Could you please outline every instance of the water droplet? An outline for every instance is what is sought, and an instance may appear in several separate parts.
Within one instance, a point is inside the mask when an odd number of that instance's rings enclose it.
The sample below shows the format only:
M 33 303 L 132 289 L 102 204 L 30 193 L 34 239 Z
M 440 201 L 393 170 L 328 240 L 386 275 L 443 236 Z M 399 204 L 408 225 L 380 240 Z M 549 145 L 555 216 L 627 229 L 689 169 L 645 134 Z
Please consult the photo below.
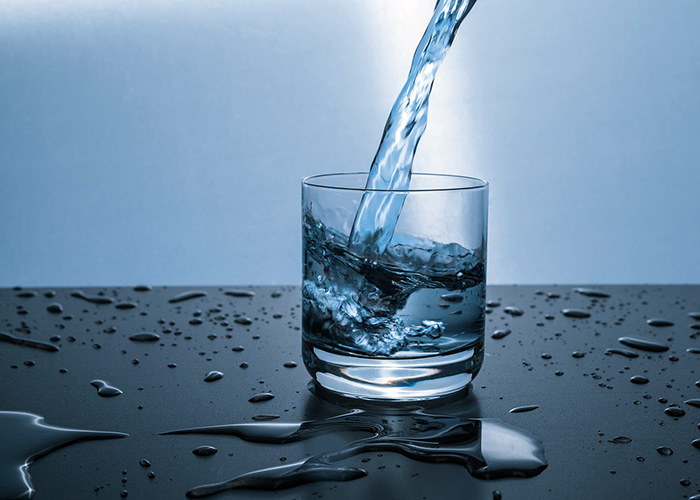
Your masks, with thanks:
M 574 288 L 574 292 L 578 293 L 585 296 L 597 298 L 606 298 L 610 297 L 610 294 L 598 290 L 586 288 Z
M 644 462 L 645 460 L 646 459 L 642 456 L 637 456 L 636 459 L 638 462 Z
M 217 453 L 218 449 L 212 446 L 207 445 L 203 445 L 196 448 L 192 451 L 193 454 L 200 457 L 211 456 Z
M 661 318 L 650 318 L 652 319 L 647 319 L 647 323 L 651 326 L 660 327 L 667 327 L 672 326 L 675 324 L 669 320 Z
M 194 290 L 183 292 L 168 300 L 169 303 L 177 303 L 193 299 L 207 296 L 208 294 L 206 291 Z
M 204 322 L 200 319 L 198 318 L 194 318 L 189 321 L 189 324 L 195 326 L 200 325 Z
M 120 497 L 124 498 L 128 496 L 128 490 L 125 489 L 120 492 Z
M 252 320 L 250 318 L 246 317 L 240 317 L 242 318 L 238 318 L 234 319 L 234 322 L 241 325 L 250 325 L 252 324 Z
M 686 479 L 683 479 L 679 481 L 682 486 L 690 486 L 692 484 L 690 480 Z
M 700 449 L 700 438 L 694 439 L 691 443 L 692 446 L 698 449 Z
M 542 355 L 541 353 L 541 358 L 547 360 L 551 359 L 552 357 L 551 355 L 547 353 L 543 353 Z
M 31 360 L 27 360 L 22 363 L 26 366 L 31 367 L 32 367 L 36 365 L 35 361 Z
M 249 402 L 254 403 L 262 402 L 272 400 L 275 396 L 271 393 L 260 393 L 255 395 L 249 399 Z
M 688 348 L 686 351 L 689 353 L 696 354 L 700 354 L 700 348 Z
M 502 500 L 502 495 L 500 491 L 496 490 L 495 489 L 492 493 L 492 500 Z
M 153 479 L 157 476 L 156 475 L 153 471 L 149 471 L 147 474 L 147 476 L 149 479 Z
M 638 349 L 651 352 L 664 352 L 670 349 L 669 347 L 655 340 L 646 338 L 626 336 L 627 337 L 621 337 L 617 340 L 624 345 Z
M 608 441 L 608 442 L 616 444 L 626 444 L 632 442 L 632 439 L 626 436 L 618 436 Z
M 95 304 L 111 304 L 114 302 L 112 298 L 100 295 L 87 295 L 83 292 L 79 290 L 70 293 L 72 297 L 76 298 Z
M 245 349 L 241 346 L 234 346 L 232 349 L 233 352 L 241 352 Z
M 673 454 L 673 450 L 667 447 L 658 447 L 656 450 L 659 454 L 665 456 L 669 456 Z
M 623 356 L 631 359 L 639 357 L 639 354 L 635 352 L 629 350 L 616 348 L 610 348 L 606 349 L 605 354 L 610 355 L 615 354 Z
M 512 316 L 520 316 L 524 314 L 523 310 L 517 307 L 513 306 L 508 306 L 504 308 L 503 312 Z
M 248 363 L 244 362 L 240 364 L 239 367 L 244 369 L 249 367 Z
M 700 399 L 689 399 L 684 401 L 685 404 L 698 408 L 700 408 Z
M 260 415 L 256 415 L 252 417 L 252 420 L 259 421 L 266 421 L 275 420 L 280 418 L 280 415 L 266 414 L 262 414 Z
M 557 376 L 561 376 L 565 373 L 562 371 L 556 371 L 555 374 Z
M 123 302 L 115 304 L 115 308 L 122 310 L 125 310 L 137 308 L 139 306 L 134 302 Z
M 640 375 L 635 375 L 637 376 L 633 376 L 629 379 L 631 383 L 639 385 L 643 385 L 649 383 L 649 379 L 645 377 Z
M 670 406 L 664 410 L 664 413 L 669 416 L 679 418 L 677 417 L 681 417 L 685 415 L 685 411 L 680 408 L 674 406 Z
M 175 363 L 170 363 L 166 365 L 168 366 L 166 367 L 171 368 L 177 368 L 177 364 Z
M 158 334 L 151 332 L 140 332 L 129 337 L 129 340 L 137 342 L 155 342 L 161 339 Z
M 223 373 L 219 371 L 211 371 L 205 376 L 204 381 L 207 382 L 211 382 L 219 380 L 223 377 Z
M 501 339 L 507 336 L 511 333 L 511 330 L 507 329 L 499 329 L 494 331 L 494 332 L 491 336 L 491 338 L 496 339 Z
M 583 310 L 577 309 L 563 309 L 562 314 L 567 317 L 574 318 L 587 318 L 591 316 L 592 315 L 588 312 Z
M 133 290 L 137 292 L 147 292 L 152 290 L 152 286 L 146 285 L 138 285 L 134 287 Z
M 46 307 L 47 311 L 54 314 L 58 314 L 62 313 L 64 309 L 62 305 L 59 303 L 53 303 L 49 305 Z
M 103 380 L 95 379 L 90 382 L 90 384 L 97 389 L 97 394 L 103 397 L 114 397 L 119 395 L 124 392 L 116 387 L 112 386 L 107 382 Z
M 141 459 L 138 464 L 145 468 L 147 468 L 151 467 L 151 463 L 149 460 L 145 459 Z
M 529 412 L 535 410 L 540 407 L 538 406 L 540 405 L 524 405 L 526 406 L 521 406 L 513 408 L 508 412 L 510 413 L 520 413 Z
M 292 361 L 288 362 L 285 362 L 283 366 L 287 368 L 293 368 L 297 367 L 297 363 Z
M 491 308 L 495 308 L 500 306 L 500 302 L 493 300 L 489 300 L 486 302 L 486 306 Z
M 23 291 L 16 294 L 16 297 L 21 298 L 31 298 L 35 297 L 39 294 L 38 293 L 34 291 Z
M 49 343 L 41 341 L 33 340 L 26 338 L 17 337 L 10 334 L 4 332 L 0 332 L 0 341 L 4 341 L 10 343 L 43 350 L 53 352 L 59 351 L 59 347 Z
M 690 312 L 689 311 L 688 316 L 696 320 L 700 320 L 700 312 Z
M 251 297 L 251 298 L 255 296 L 255 292 L 250 290 L 228 290 L 223 293 L 226 295 L 234 297 Z
M 575 358 L 579 359 L 584 357 L 585 355 L 585 353 L 579 351 L 575 351 L 570 355 L 574 358 Z

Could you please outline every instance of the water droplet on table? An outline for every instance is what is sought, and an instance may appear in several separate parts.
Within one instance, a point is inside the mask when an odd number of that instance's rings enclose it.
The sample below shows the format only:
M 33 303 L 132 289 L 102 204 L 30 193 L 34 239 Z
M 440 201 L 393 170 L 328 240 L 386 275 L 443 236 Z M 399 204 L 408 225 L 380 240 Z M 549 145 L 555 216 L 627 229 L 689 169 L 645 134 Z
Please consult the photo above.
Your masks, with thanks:
M 520 413 L 529 412 L 535 410 L 539 408 L 539 405 L 523 405 L 525 406 L 520 406 L 513 408 L 509 410 L 509 413 Z
M 587 318 L 591 316 L 592 315 L 588 312 L 583 310 L 567 308 L 562 310 L 562 314 L 567 317 L 574 318 Z
M 196 448 L 191 452 L 197 456 L 204 457 L 211 456 L 217 453 L 218 449 L 212 446 L 207 445 L 203 445 Z
M 54 314 L 58 314 L 62 313 L 64 309 L 62 305 L 59 303 L 52 303 L 47 306 L 47 311 Z
M 255 296 L 255 292 L 250 290 L 227 290 L 223 292 L 225 293 L 223 294 L 234 297 L 246 297 L 251 298 Z
M 617 436 L 607 442 L 609 442 L 615 444 L 626 444 L 632 442 L 632 439 L 626 436 Z
M 271 400 L 275 397 L 274 394 L 270 393 L 260 393 L 255 395 L 249 399 L 249 402 L 254 403 L 262 402 Z
M 633 376 L 629 379 L 631 383 L 639 385 L 643 385 L 649 383 L 649 379 L 643 376 L 639 375 L 634 375 L 636 376 Z
M 90 382 L 90 384 L 97 389 L 97 394 L 103 397 L 114 397 L 119 395 L 124 392 L 116 387 L 112 386 L 107 382 L 99 379 L 95 379 Z
M 623 356 L 632 359 L 639 357 L 639 354 L 633 351 L 628 350 L 624 349 L 614 348 L 610 348 L 606 349 L 605 354 L 610 355 L 615 354 Z
M 667 327 L 672 326 L 675 324 L 669 320 L 661 318 L 650 318 L 652 319 L 647 319 L 647 323 L 651 326 L 660 327 Z
M 140 332 L 129 337 L 129 340 L 136 342 L 155 342 L 161 339 L 158 334 L 151 332 Z
M 34 340 L 27 338 L 17 337 L 10 334 L 4 332 L 0 332 L 0 341 L 11 343 L 24 346 L 43 350 L 53 352 L 59 351 L 59 347 L 47 342 L 40 341 Z
M 585 296 L 597 298 L 606 298 L 610 297 L 610 294 L 598 290 L 587 288 L 574 288 L 575 292 Z
M 507 336 L 511 333 L 511 330 L 507 329 L 499 329 L 494 331 L 494 332 L 491 336 L 491 338 L 496 339 L 501 339 Z
M 523 310 L 515 306 L 508 306 L 503 309 L 503 312 L 512 316 L 520 316 L 524 314 Z
M 78 290 L 71 293 L 71 297 L 77 298 L 94 304 L 111 304 L 115 301 L 112 298 L 100 295 L 87 295 L 82 291 Z
M 204 381 L 207 382 L 211 382 L 219 380 L 223 377 L 223 373 L 219 371 L 211 371 L 205 376 Z
M 618 341 L 624 345 L 649 352 L 664 352 L 670 349 L 668 346 L 652 339 L 638 337 L 626 336 L 618 338 Z
M 168 300 L 169 303 L 177 303 L 193 299 L 207 296 L 209 294 L 205 291 L 197 290 L 192 290 L 188 291 L 185 291 Z

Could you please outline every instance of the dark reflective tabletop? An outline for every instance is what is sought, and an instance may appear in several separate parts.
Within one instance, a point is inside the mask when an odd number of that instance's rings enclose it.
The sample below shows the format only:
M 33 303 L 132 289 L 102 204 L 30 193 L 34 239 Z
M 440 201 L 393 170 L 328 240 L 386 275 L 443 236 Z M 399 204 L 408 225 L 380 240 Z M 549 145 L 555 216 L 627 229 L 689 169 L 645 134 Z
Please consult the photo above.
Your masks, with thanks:
M 206 434 L 160 435 L 173 429 L 243 423 L 290 423 L 321 420 L 352 411 L 357 405 L 341 406 L 319 398 L 307 389 L 309 377 L 300 358 L 300 291 L 298 287 L 125 287 L 111 288 L 1 289 L 0 299 L 0 412 L 26 412 L 44 417 L 47 426 L 128 433 L 127 438 L 71 443 L 36 460 L 28 469 L 37 499 L 112 498 L 180 498 L 197 486 L 224 481 L 252 471 L 298 462 L 342 447 L 358 437 L 342 430 L 284 444 L 251 442 L 232 435 Z M 367 473 L 346 482 L 320 481 L 276 491 L 230 491 L 211 498 L 410 498 L 473 499 L 512 498 L 688 498 L 700 492 L 700 450 L 691 443 L 700 437 L 700 313 L 700 286 L 585 286 L 610 296 L 596 297 L 569 286 L 489 286 L 485 362 L 469 396 L 425 411 L 469 420 L 494 419 L 526 431 L 543 441 L 548 468 L 531 478 L 479 479 L 455 463 L 424 463 L 390 451 L 368 451 L 343 460 L 342 465 Z M 630 345 L 619 342 L 620 337 L 642 338 L 662 346 Z M 98 394 L 99 380 L 122 392 L 107 398 Z M 0 465 L 11 455 L 6 426 Z M 202 446 L 213 446 L 219 452 L 203 457 L 192 452 Z M 388 410 L 381 423 L 390 427 L 398 416 Z M 508 305 L 522 309 L 521 316 L 505 313 Z M 511 330 L 508 335 L 491 338 L 495 330 Z M 538 408 L 510 413 L 511 409 L 531 405 Z

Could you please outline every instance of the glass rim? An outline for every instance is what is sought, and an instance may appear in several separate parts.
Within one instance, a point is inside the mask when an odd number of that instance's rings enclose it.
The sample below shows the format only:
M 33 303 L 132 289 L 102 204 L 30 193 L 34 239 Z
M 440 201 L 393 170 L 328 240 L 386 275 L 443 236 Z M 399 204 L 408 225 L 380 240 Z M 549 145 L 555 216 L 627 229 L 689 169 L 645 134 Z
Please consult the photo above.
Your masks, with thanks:
M 381 189 L 361 187 L 351 187 L 320 183 L 315 181 L 325 178 L 339 177 L 346 178 L 352 176 L 369 176 L 368 172 L 341 172 L 339 173 L 331 173 L 319 174 L 305 177 L 302 181 L 302 185 L 310 187 L 333 190 L 361 192 L 409 193 L 426 192 L 484 190 L 488 188 L 489 184 L 486 180 L 480 178 L 455 174 L 420 172 L 412 173 L 412 177 L 418 176 L 429 177 L 450 178 L 471 181 L 476 183 L 473 185 L 468 185 L 448 187 L 421 188 L 395 189 Z

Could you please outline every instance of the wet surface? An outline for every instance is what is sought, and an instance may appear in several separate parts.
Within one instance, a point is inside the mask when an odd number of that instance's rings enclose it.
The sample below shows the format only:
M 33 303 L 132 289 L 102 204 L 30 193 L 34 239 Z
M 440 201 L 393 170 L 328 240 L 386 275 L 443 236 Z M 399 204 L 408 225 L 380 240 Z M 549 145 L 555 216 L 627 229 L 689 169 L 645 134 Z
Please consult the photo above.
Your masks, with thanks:
M 325 422 L 354 410 L 324 401 L 307 390 L 308 377 L 299 353 L 300 295 L 297 287 L 185 288 L 144 286 L 117 288 L 0 289 L 0 330 L 16 339 L 47 343 L 60 349 L 52 352 L 25 342 L 0 342 L 0 411 L 27 412 L 42 416 L 50 423 L 76 429 L 96 429 L 129 433 L 124 440 L 72 444 L 29 465 L 36 499 L 117 498 L 126 490 L 129 498 L 182 498 L 204 485 L 249 481 L 256 471 L 269 469 L 293 479 L 314 474 L 339 474 L 345 482 L 322 481 L 298 484 L 275 493 L 249 490 L 223 493 L 212 498 L 463 498 L 467 489 L 475 499 L 507 498 L 606 498 L 620 491 L 642 491 L 650 498 L 687 498 L 700 493 L 698 354 L 700 332 L 692 327 L 700 307 L 700 286 L 587 286 L 584 293 L 565 286 L 492 286 L 486 295 L 491 304 L 485 331 L 510 330 L 508 335 L 495 340 L 487 336 L 484 366 L 468 398 L 424 411 L 434 421 L 437 415 L 464 424 L 487 421 L 514 428 L 541 442 L 548 466 L 535 477 L 484 480 L 469 473 L 479 469 L 477 453 L 463 463 L 432 463 L 416 459 L 414 448 L 383 442 L 340 457 L 325 464 L 308 460 L 337 452 L 369 436 L 345 427 L 276 445 L 223 434 L 158 435 L 169 430 L 247 424 L 290 429 L 302 422 Z M 414 419 L 418 408 L 410 408 L 399 418 L 394 409 L 374 410 L 364 422 L 408 436 L 396 419 Z M 104 381 L 124 392 L 117 397 L 98 397 L 91 381 Z M 219 451 L 203 458 L 192 453 L 204 445 Z M 204 382 L 205 375 L 216 371 L 227 374 L 212 383 Z M 129 340 L 141 333 L 153 333 L 152 340 Z M 566 309 L 591 314 L 569 317 L 561 312 Z M 651 325 L 648 319 L 662 319 L 673 326 Z M 50 304 L 61 303 L 62 312 L 49 312 Z M 440 432 L 428 422 L 425 436 Z

